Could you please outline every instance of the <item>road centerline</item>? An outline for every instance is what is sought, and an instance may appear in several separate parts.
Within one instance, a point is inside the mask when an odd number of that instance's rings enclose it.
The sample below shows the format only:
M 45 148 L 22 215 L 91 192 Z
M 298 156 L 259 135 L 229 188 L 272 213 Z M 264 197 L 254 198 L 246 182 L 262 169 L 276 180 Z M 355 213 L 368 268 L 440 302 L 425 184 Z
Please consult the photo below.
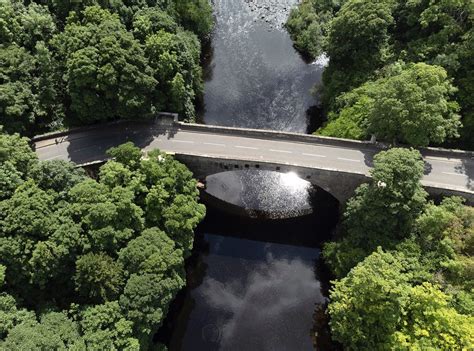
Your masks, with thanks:
M 204 145 L 208 145 L 215 146 L 225 147 L 227 145 L 223 144 L 217 143 L 203 142 Z
M 457 176 L 461 176 L 464 177 L 465 175 L 461 173 L 449 172 L 441 172 L 444 174 Z
M 360 162 L 360 160 L 351 159 L 347 158 L 344 158 L 338 157 L 339 160 L 347 161 L 352 162 Z
M 269 149 L 269 151 L 274 152 L 285 153 L 289 153 L 289 154 L 293 152 L 290 151 L 277 149 Z
M 323 155 L 308 153 L 302 153 L 302 155 L 307 156 L 316 157 L 325 158 L 328 156 Z
M 170 140 L 173 142 L 181 143 L 185 143 L 194 144 L 194 141 L 178 140 Z
M 235 145 L 235 148 L 248 149 L 257 150 L 259 149 L 255 147 L 243 146 L 239 145 Z

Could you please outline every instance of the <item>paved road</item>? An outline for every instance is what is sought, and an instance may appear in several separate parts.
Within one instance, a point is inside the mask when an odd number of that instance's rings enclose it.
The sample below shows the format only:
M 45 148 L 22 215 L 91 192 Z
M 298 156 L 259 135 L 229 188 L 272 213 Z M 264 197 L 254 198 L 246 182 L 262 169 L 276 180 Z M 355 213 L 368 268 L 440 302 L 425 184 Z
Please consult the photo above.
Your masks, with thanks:
M 81 164 L 105 158 L 105 150 L 128 140 L 134 141 L 137 145 L 146 150 L 158 148 L 164 151 L 177 153 L 202 155 L 258 161 L 263 161 L 292 164 L 300 166 L 328 169 L 337 169 L 343 171 L 367 174 L 372 164 L 372 159 L 378 150 L 368 145 L 363 145 L 357 148 L 347 147 L 338 147 L 321 144 L 304 142 L 291 142 L 266 138 L 254 138 L 179 129 L 173 128 L 168 130 L 142 121 L 128 124 L 113 125 L 109 127 L 74 134 L 61 138 L 40 141 L 36 143 L 36 152 L 41 160 L 62 159 Z M 459 158 L 446 158 L 431 156 L 425 156 L 425 174 L 423 180 L 424 185 L 451 189 L 474 193 L 474 161 L 471 157 Z

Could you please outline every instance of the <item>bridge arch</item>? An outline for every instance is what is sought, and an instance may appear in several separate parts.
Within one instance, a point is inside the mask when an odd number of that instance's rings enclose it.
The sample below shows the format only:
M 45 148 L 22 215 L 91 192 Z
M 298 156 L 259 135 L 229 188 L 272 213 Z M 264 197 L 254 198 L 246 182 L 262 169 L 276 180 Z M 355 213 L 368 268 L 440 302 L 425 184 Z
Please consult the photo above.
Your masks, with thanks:
M 312 168 L 289 164 L 281 164 L 269 162 L 261 160 L 230 159 L 218 158 L 210 156 L 206 156 L 185 154 L 174 154 L 175 158 L 186 165 L 193 173 L 195 177 L 202 180 L 211 175 L 228 171 L 251 170 L 256 170 L 273 171 L 283 173 L 293 172 L 303 179 L 321 188 L 336 198 L 340 204 L 344 204 L 354 193 L 356 188 L 363 183 L 367 182 L 371 179 L 363 174 L 346 173 L 339 170 Z

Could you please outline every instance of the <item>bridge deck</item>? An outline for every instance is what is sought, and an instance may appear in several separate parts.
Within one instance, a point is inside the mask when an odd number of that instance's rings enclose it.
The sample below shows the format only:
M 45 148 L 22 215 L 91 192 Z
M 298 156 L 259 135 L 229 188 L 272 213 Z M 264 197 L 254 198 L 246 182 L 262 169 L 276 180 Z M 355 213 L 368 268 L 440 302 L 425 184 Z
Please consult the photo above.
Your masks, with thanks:
M 367 174 L 372 165 L 373 156 L 381 150 L 369 145 L 341 146 L 333 146 L 320 143 L 274 139 L 266 137 L 244 136 L 240 133 L 211 133 L 204 131 L 189 130 L 173 127 L 168 128 L 148 122 L 131 122 L 114 125 L 103 128 L 74 133 L 64 137 L 48 139 L 36 142 L 36 152 L 41 160 L 60 159 L 68 160 L 81 164 L 104 159 L 106 149 L 127 141 L 132 141 L 144 150 L 158 148 L 163 151 L 178 153 L 212 156 L 240 160 L 263 161 L 324 169 L 333 169 L 352 173 Z M 423 185 L 461 191 L 474 194 L 474 161 L 472 157 L 459 155 L 453 158 L 433 156 L 425 156 L 426 171 L 423 180 Z

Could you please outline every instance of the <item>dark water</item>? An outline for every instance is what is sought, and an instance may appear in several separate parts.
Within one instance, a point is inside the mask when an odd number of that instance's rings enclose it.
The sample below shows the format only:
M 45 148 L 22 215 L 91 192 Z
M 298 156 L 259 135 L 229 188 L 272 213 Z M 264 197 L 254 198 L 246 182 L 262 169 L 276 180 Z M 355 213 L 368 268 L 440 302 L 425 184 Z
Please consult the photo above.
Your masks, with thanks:
M 315 205 L 320 215 L 278 220 L 267 220 L 238 217 L 226 214 L 211 206 L 208 207 L 208 214 L 197 230 L 194 253 L 187 265 L 187 287 L 177 298 L 161 331 L 168 338 L 171 334 L 171 340 L 167 340 L 170 350 L 313 350 L 313 344 L 317 341 L 320 349 L 329 350 L 330 341 L 326 330 L 318 329 L 319 339 L 314 338 L 314 312 L 316 307 L 325 303 L 327 290 L 325 273 L 319 269 L 320 244 L 328 238 L 331 229 L 337 220 L 335 207 L 337 203 L 329 198 L 325 205 Z
M 310 113 L 311 107 L 317 103 L 310 90 L 321 81 L 324 59 L 309 63 L 305 62 L 293 47 L 292 42 L 286 30 L 282 27 L 292 7 L 297 4 L 297 0 L 213 0 L 216 23 L 205 65 L 205 83 L 204 106 L 201 116 L 202 122 L 208 124 L 288 131 L 306 133 L 311 125 Z M 290 178 L 273 173 L 254 171 L 235 174 L 228 173 L 208 178 L 209 184 L 216 183 L 231 190 L 212 194 L 236 205 L 250 205 L 251 208 L 268 213 L 273 212 L 285 216 L 294 216 L 299 210 L 308 208 L 306 192 L 311 190 L 307 184 L 299 184 L 298 190 L 296 179 L 289 185 Z M 239 191 L 235 191 L 239 186 L 243 188 Z
M 311 202 L 317 189 L 313 188 L 309 182 L 300 178 L 294 173 L 280 173 L 269 171 L 242 170 L 219 173 L 206 178 L 206 190 L 208 194 L 246 210 L 245 211 L 246 215 L 253 217 L 265 216 L 271 218 L 294 217 L 311 213 L 313 209 Z
M 313 85 L 321 80 L 322 66 L 316 63 L 307 64 L 294 49 L 288 34 L 281 26 L 286 19 L 290 9 L 296 2 L 295 0 L 276 1 L 268 0 L 214 0 L 216 26 L 212 42 L 211 61 L 207 71 L 204 100 L 205 112 L 201 119 L 207 124 L 291 131 L 306 133 L 308 124 L 307 109 L 316 102 L 310 92 Z
M 207 192 L 217 201 L 209 201 L 207 217 L 197 230 L 194 253 L 187 265 L 187 288 L 178 296 L 158 337 L 169 345 L 169 350 L 312 350 L 316 340 L 320 349 L 328 349 L 325 328 L 313 330 L 316 307 L 324 304 L 326 300 L 319 256 L 321 243 L 328 238 L 337 220 L 338 204 L 332 197 L 294 175 L 259 171 L 224 172 L 208 177 L 206 181 Z M 291 40 L 282 26 L 296 0 L 214 0 L 216 26 L 207 57 L 204 103 L 201 119 L 203 123 L 210 124 L 301 132 L 307 132 L 310 122 L 307 111 L 316 102 L 310 91 L 314 84 L 320 81 L 322 66 L 318 63 L 306 63 L 293 48 Z M 246 209 L 247 217 L 226 212 L 223 203 Z M 315 331 L 321 337 L 315 338 Z

